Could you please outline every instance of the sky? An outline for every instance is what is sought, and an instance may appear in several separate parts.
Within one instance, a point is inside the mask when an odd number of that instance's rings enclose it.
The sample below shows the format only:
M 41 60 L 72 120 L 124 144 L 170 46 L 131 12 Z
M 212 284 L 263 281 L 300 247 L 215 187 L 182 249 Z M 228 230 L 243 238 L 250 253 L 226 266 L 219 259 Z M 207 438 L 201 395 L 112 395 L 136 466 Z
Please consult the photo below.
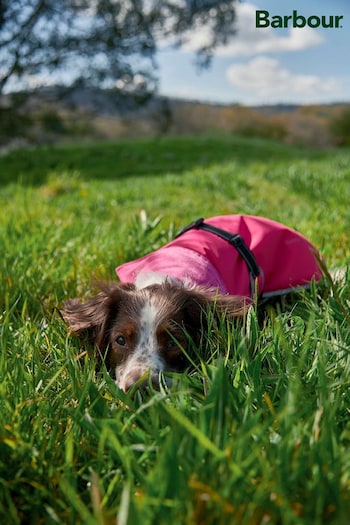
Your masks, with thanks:
M 190 40 L 183 48 L 176 50 L 163 46 L 158 55 L 159 91 L 161 95 L 218 103 L 238 103 L 243 105 L 332 103 L 337 102 L 350 102 L 350 0 L 243 0 L 237 6 L 236 34 L 226 47 L 218 48 L 215 52 L 213 61 L 209 69 L 199 71 L 194 64 L 195 48 L 206 36 L 201 32 L 194 33 Z M 343 16 L 342 27 L 336 28 L 256 28 L 255 18 L 257 10 L 267 10 L 271 16 L 291 15 L 294 10 L 307 18 L 311 16 Z

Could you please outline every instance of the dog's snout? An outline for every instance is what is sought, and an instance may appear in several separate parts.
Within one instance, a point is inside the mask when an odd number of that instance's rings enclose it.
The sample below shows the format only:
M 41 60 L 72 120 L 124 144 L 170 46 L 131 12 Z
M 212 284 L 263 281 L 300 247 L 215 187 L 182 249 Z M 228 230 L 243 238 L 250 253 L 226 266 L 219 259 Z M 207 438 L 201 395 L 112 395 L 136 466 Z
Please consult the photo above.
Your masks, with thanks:
M 155 389 L 159 389 L 159 377 L 158 373 L 153 372 L 149 371 L 139 370 L 134 370 L 128 374 L 120 384 L 120 388 L 125 392 L 127 392 L 136 385 L 140 388 L 147 388 L 151 384 Z

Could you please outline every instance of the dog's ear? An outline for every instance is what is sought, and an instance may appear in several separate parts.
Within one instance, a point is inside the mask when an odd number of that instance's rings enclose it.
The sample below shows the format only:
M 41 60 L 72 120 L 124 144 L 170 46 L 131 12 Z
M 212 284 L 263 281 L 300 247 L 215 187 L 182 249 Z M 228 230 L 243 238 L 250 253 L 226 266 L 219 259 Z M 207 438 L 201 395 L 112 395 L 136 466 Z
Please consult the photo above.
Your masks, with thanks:
M 183 322 L 185 328 L 194 343 L 197 347 L 202 345 L 203 337 L 205 338 L 213 322 L 215 323 L 223 316 L 227 318 L 234 319 L 243 318 L 252 302 L 248 299 L 236 296 L 224 295 L 218 294 L 217 290 L 213 290 L 196 286 L 196 287 L 190 290 L 182 290 L 181 308 L 185 315 Z
M 203 309 L 212 311 L 214 313 L 222 314 L 229 318 L 239 318 L 244 317 L 252 303 L 252 300 L 246 297 L 220 294 L 215 290 L 198 287 L 196 287 L 193 292 L 198 303 Z
M 103 346 L 103 335 L 109 315 L 109 298 L 104 292 L 100 292 L 85 302 L 82 302 L 76 298 L 66 301 L 60 311 L 64 319 L 67 323 L 71 332 L 82 337 L 87 336 L 87 338 L 90 342 L 95 343 L 100 347 Z
M 241 318 L 245 316 L 249 308 L 252 304 L 252 300 L 246 297 L 239 296 L 225 295 L 218 294 L 213 296 L 209 299 L 209 303 L 210 307 L 229 318 Z
M 81 337 L 86 337 L 91 343 L 96 345 L 101 350 L 105 349 L 107 344 L 109 327 L 112 317 L 116 315 L 121 301 L 127 292 L 133 286 L 117 284 L 99 283 L 100 292 L 85 302 L 76 298 L 67 300 L 60 310 L 62 316 L 68 325 L 71 332 Z

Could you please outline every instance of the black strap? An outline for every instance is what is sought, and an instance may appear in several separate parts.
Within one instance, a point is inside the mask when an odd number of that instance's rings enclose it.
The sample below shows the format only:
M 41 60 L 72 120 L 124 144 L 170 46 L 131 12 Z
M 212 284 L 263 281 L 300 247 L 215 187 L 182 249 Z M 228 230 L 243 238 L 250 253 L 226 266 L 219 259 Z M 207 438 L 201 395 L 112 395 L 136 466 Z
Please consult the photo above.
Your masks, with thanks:
M 254 255 L 247 245 L 245 243 L 242 237 L 238 234 L 233 234 L 210 224 L 205 223 L 203 218 L 200 218 L 190 224 L 177 234 L 175 239 L 191 229 L 200 229 L 214 234 L 225 240 L 233 246 L 240 254 L 246 263 L 251 277 L 253 281 L 260 275 L 261 271 L 257 263 Z M 254 289 L 252 289 L 252 293 L 254 293 Z

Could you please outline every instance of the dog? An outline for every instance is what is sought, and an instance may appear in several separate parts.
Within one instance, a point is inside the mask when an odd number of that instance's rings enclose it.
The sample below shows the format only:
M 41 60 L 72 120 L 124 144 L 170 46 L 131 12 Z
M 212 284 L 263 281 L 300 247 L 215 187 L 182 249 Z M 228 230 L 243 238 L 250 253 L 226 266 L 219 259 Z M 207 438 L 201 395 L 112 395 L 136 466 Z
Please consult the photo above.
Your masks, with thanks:
M 190 289 L 181 283 L 165 279 L 160 283 L 157 275 L 157 282 L 143 286 L 142 284 L 100 283 L 101 291 L 89 300 L 83 303 L 76 299 L 68 300 L 65 304 L 62 312 L 72 331 L 79 335 L 86 334 L 90 342 L 94 344 L 101 355 L 107 351 L 107 364 L 114 373 L 117 385 L 126 392 L 137 383 L 145 387 L 150 381 L 156 389 L 159 385 L 159 372 L 182 372 L 188 367 L 192 352 L 191 346 L 199 347 L 207 330 L 206 313 L 211 309 L 222 312 L 231 317 L 241 316 L 244 306 L 241 298 L 217 295 L 216 291 L 197 287 Z M 170 378 L 166 378 L 167 385 L 171 384 Z
M 227 215 L 193 222 L 178 234 L 175 239 L 158 250 L 136 260 L 128 262 L 115 269 L 120 281 L 111 284 L 101 283 L 99 292 L 84 303 L 78 299 L 70 299 L 63 305 L 62 314 L 72 332 L 80 336 L 86 336 L 101 355 L 106 355 L 108 365 L 114 372 L 116 383 L 125 393 L 135 386 L 146 386 L 150 384 L 159 389 L 160 373 L 181 373 L 187 369 L 191 360 L 193 348 L 199 349 L 205 342 L 209 329 L 208 320 L 210 312 L 216 317 L 222 315 L 234 319 L 242 317 L 250 305 L 276 297 L 309 285 L 312 280 L 318 281 L 322 276 L 317 249 L 299 233 L 279 223 L 260 217 L 245 215 Z M 171 379 L 166 377 L 166 384 L 171 385 Z

